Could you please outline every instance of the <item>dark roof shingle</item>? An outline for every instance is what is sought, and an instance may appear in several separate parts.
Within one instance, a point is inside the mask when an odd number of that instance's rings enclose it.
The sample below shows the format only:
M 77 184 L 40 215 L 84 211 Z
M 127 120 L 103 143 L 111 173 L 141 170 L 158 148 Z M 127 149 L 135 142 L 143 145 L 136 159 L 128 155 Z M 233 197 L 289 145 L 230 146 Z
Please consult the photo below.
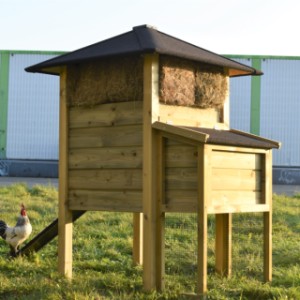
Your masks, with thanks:
M 131 31 L 125 33 L 80 49 L 51 59 L 26 68 L 27 72 L 36 72 L 53 74 L 58 75 L 60 70 L 56 67 L 87 61 L 116 56 L 121 56 L 137 54 L 156 53 L 173 56 L 186 59 L 223 67 L 228 68 L 229 72 L 229 76 L 258 75 L 262 75 L 262 72 L 253 68 L 199 47 L 179 39 L 166 34 L 146 25 L 134 27 Z

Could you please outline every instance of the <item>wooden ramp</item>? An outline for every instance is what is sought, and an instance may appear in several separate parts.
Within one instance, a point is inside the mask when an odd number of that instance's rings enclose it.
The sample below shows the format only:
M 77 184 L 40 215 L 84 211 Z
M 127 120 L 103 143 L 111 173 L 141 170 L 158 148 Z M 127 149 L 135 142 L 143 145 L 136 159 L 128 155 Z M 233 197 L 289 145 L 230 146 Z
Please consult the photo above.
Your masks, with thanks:
M 39 251 L 41 249 L 58 235 L 58 219 L 54 220 L 54 221 L 38 234 L 23 247 L 17 252 L 16 256 L 25 255 L 27 256 L 31 253 Z M 85 213 L 87 211 L 73 211 L 73 221 L 75 221 Z

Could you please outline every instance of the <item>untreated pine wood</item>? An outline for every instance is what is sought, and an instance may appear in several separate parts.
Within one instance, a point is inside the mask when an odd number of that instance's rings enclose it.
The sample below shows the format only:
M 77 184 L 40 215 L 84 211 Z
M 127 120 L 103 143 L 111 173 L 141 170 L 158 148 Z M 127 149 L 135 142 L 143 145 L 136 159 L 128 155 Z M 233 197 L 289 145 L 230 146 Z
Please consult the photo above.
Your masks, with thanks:
M 264 280 L 267 282 L 272 280 L 272 152 L 270 149 L 266 154 L 263 161 L 264 178 L 263 187 L 263 195 L 264 201 L 269 207 L 269 211 L 263 212 L 264 226 Z
M 190 128 L 181 127 L 179 126 L 175 126 L 157 121 L 153 123 L 152 127 L 160 131 L 162 135 L 165 133 L 174 135 L 174 137 L 180 137 L 188 139 L 198 143 L 204 143 L 208 139 L 208 135 L 207 134 L 196 131 Z
M 143 214 L 141 213 L 134 213 L 133 216 L 133 263 L 136 265 L 142 265 L 143 263 Z
M 80 128 L 70 129 L 69 134 L 69 145 L 70 149 L 79 148 L 117 147 L 128 146 L 142 146 L 142 125 L 129 125 L 127 126 L 99 127 L 87 128 Z
M 135 147 L 117 147 L 95 148 L 87 148 L 71 149 L 69 153 L 69 168 L 72 169 L 117 169 L 138 168 L 142 168 L 142 146 L 137 146 Z
M 197 168 L 166 168 L 165 174 L 166 180 L 166 189 L 167 191 L 175 189 L 176 190 L 197 190 L 198 185 L 197 172 Z
M 165 201 L 163 204 L 163 211 L 168 212 L 180 212 L 193 213 L 197 213 L 198 209 L 198 191 L 197 189 L 191 190 L 178 190 L 172 189 L 174 190 L 166 190 L 165 193 Z
M 73 190 L 69 190 L 69 205 L 70 209 L 75 210 L 79 210 L 104 211 L 138 212 L 142 212 L 142 190 L 102 190 L 77 190 L 79 189 Z
M 232 250 L 232 214 L 216 214 L 216 238 L 215 242 L 216 264 L 216 270 L 219 274 L 224 275 L 229 277 L 231 275 L 232 267 L 232 254 L 231 256 Z
M 227 152 L 244 153 L 259 153 L 264 154 L 269 151 L 268 150 L 259 148 L 251 148 L 236 146 L 212 145 L 207 145 L 214 151 L 223 151 Z
M 211 205 L 217 207 L 229 205 L 252 205 L 263 204 L 262 198 L 261 191 L 251 191 L 227 190 L 224 190 L 220 191 L 212 191 L 211 196 Z
M 177 106 L 173 105 L 160 104 L 160 121 L 164 123 L 175 125 L 181 125 L 197 127 L 202 127 L 213 128 L 219 122 L 218 117 L 218 113 L 217 109 L 204 109 L 192 107 Z
M 221 190 L 232 190 L 247 191 L 251 190 L 252 191 L 256 191 L 261 189 L 261 172 L 256 170 L 250 170 L 228 169 L 215 169 L 215 167 L 212 171 L 212 183 L 214 191 Z
M 196 168 L 197 166 L 197 150 L 196 146 L 193 146 L 181 144 L 179 145 L 167 145 L 165 148 L 165 153 L 166 161 L 165 163 L 167 168 L 188 168 L 192 167 Z
M 59 207 L 58 230 L 58 266 L 59 272 L 69 278 L 72 278 L 72 243 L 73 221 L 72 211 L 68 208 L 68 124 L 67 101 L 66 89 L 67 73 L 65 67 L 60 74 L 60 95 L 59 130 Z
M 207 207 L 209 203 L 211 187 L 211 167 L 210 163 L 211 159 L 211 149 L 205 145 L 198 146 L 198 179 L 199 183 L 198 190 L 198 252 L 197 259 L 198 263 L 197 284 L 197 293 L 200 295 L 205 295 L 207 291 Z
M 269 205 L 265 204 L 257 204 L 259 205 L 247 204 L 233 205 L 227 204 L 229 205 L 217 207 L 210 205 L 207 210 L 209 214 L 229 213 L 242 213 L 263 212 L 268 212 L 269 210 Z
M 245 153 L 225 151 L 213 151 L 212 160 L 212 166 L 213 168 L 224 169 L 241 169 L 256 170 L 260 170 L 261 168 L 261 154 L 253 153 Z
M 143 273 L 143 282 L 145 291 L 150 291 L 158 288 L 158 278 L 159 278 L 157 265 L 160 259 L 156 254 L 157 247 L 160 247 L 157 233 L 160 224 L 158 221 L 157 210 L 158 201 L 157 200 L 157 168 L 158 168 L 156 159 L 157 155 L 157 132 L 153 131 L 152 124 L 158 120 L 159 112 L 159 66 L 158 64 L 159 60 L 157 54 L 144 55 L 144 81 L 143 118 L 144 122 L 143 129 L 143 198 L 144 223 L 143 258 L 144 258 Z
M 74 107 L 70 108 L 69 116 L 70 122 L 70 128 L 76 128 L 99 127 L 114 126 L 127 125 L 142 124 L 142 107 L 143 101 L 131 101 L 129 102 L 123 102 L 103 104 L 97 105 L 92 108 L 90 107 Z
M 142 190 L 142 169 L 95 169 L 91 170 L 69 170 L 69 189 L 79 189 L 104 190 L 111 189 L 121 190 L 125 189 L 132 190 Z
M 160 291 L 164 290 L 165 286 L 165 242 L 164 244 L 165 238 L 165 213 L 163 209 L 163 205 L 164 205 L 166 201 L 165 196 L 166 198 L 165 189 L 165 140 L 162 135 L 158 134 L 156 136 L 157 142 L 156 140 L 157 150 L 157 202 L 158 200 L 157 207 L 157 233 L 156 231 L 157 239 L 157 245 L 156 250 L 157 258 L 156 265 L 157 272 L 156 285 L 158 290 Z

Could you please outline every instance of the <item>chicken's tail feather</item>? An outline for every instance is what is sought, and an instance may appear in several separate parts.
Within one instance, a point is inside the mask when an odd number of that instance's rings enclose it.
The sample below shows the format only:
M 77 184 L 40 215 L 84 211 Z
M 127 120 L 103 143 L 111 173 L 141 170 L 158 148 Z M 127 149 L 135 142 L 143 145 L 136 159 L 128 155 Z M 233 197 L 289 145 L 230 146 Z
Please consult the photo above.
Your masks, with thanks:
M 5 239 L 5 233 L 8 226 L 7 225 L 4 221 L 0 220 L 0 236 Z

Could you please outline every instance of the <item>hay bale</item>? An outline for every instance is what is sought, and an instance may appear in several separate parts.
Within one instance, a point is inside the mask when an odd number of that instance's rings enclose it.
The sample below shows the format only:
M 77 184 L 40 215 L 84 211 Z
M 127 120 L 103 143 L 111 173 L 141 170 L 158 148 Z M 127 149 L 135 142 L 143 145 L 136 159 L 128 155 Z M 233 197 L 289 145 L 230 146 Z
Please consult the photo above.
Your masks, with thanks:
M 194 92 L 195 81 L 194 68 L 193 63 L 175 58 L 168 57 L 162 56 L 160 60 L 160 102 L 165 104 L 169 104 L 183 106 L 193 106 L 195 101 L 195 97 Z
M 223 105 L 226 98 L 227 93 L 228 89 L 228 85 L 226 75 L 222 71 L 217 68 L 206 68 L 201 67 L 197 69 L 195 75 L 195 106 L 202 108 L 221 108 Z
M 228 88 L 227 77 L 223 68 L 196 62 L 184 60 L 172 57 L 165 56 L 161 56 L 160 61 L 160 103 L 183 106 L 194 106 L 202 108 L 219 108 L 223 106 L 227 94 Z
M 139 57 L 121 57 L 119 58 L 109 59 L 97 61 L 81 63 L 82 64 L 68 66 L 67 79 L 67 92 L 68 104 L 71 106 L 92 106 L 103 103 L 133 101 L 142 101 L 143 97 L 143 60 Z

